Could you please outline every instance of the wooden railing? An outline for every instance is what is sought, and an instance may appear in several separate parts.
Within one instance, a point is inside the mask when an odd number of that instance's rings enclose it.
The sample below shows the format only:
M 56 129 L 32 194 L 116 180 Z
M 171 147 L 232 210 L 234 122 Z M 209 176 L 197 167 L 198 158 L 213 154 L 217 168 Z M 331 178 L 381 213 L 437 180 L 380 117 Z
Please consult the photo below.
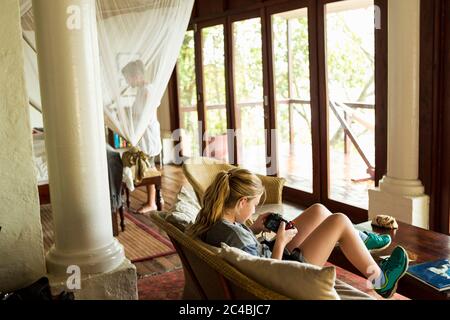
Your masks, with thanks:
M 348 146 L 349 142 L 353 144 L 355 148 L 367 167 L 367 172 L 370 176 L 370 179 L 374 179 L 375 175 L 375 169 L 363 150 L 357 136 L 353 133 L 351 126 L 352 121 L 356 121 L 366 128 L 373 131 L 375 126 L 354 113 L 354 110 L 360 109 L 371 110 L 375 110 L 375 105 L 355 102 L 349 102 L 341 103 L 333 101 L 329 101 L 329 106 L 339 122 L 340 126 L 344 132 L 344 151 L 346 155 L 348 152 Z M 294 99 L 281 99 L 276 102 L 279 104 L 289 105 L 289 136 L 290 144 L 292 145 L 294 141 L 293 110 L 294 110 L 293 105 L 297 104 L 310 105 L 310 100 Z M 236 113 L 237 123 L 240 123 L 240 109 L 246 107 L 258 107 L 263 106 L 263 100 L 259 101 L 240 103 L 236 104 L 238 108 Z M 214 105 L 209 105 L 205 108 L 208 110 L 218 110 L 227 108 L 225 104 L 216 104 Z M 179 108 L 181 113 L 197 111 L 197 108 L 193 106 Z

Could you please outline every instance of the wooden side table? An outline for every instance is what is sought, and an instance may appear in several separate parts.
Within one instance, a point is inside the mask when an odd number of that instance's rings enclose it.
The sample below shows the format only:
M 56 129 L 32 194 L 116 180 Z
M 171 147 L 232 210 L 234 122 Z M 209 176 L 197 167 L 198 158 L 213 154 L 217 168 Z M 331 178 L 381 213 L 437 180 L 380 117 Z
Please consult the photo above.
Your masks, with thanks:
M 393 230 L 373 227 L 369 221 L 355 226 L 359 230 L 373 232 L 380 234 L 390 234 L 393 243 L 386 249 L 372 254 L 375 260 L 378 261 L 380 257 L 389 255 L 398 244 L 406 249 L 411 260 L 410 265 L 412 265 L 434 260 L 450 258 L 450 236 L 420 228 L 404 223 L 398 221 L 399 229 Z M 407 273 L 399 282 L 397 292 L 411 299 L 429 300 L 433 299 L 442 300 L 450 300 L 450 290 L 442 292 L 438 291 L 414 278 Z M 336 247 L 328 261 L 356 274 L 362 275 L 345 257 L 339 247 Z

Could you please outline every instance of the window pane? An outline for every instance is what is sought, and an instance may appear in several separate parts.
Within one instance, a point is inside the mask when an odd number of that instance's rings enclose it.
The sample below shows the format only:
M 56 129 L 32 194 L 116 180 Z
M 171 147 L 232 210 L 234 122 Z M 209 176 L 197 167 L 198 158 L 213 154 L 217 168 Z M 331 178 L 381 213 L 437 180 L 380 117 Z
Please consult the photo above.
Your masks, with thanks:
M 238 147 L 240 158 L 239 164 L 243 167 L 255 172 L 262 174 L 266 174 L 266 156 L 265 133 L 264 117 L 263 94 L 262 49 L 261 26 L 260 17 L 233 23 L 234 84 L 235 92 L 235 102 L 237 123 L 240 130 L 238 136 Z
M 206 112 L 206 129 L 210 138 L 208 142 L 208 150 L 207 155 L 223 160 L 228 161 L 227 134 L 226 92 L 225 81 L 224 35 L 223 24 L 202 29 L 202 38 L 203 46 L 202 50 L 203 60 L 203 75 L 204 97 Z
M 311 193 L 313 192 L 311 111 L 310 100 L 309 40 L 308 35 L 308 12 L 306 8 L 272 15 L 274 69 L 277 121 L 278 144 L 279 174 L 287 180 L 286 186 Z
M 375 50 L 374 15 L 373 1 L 350 0 L 326 5 L 327 86 L 329 103 L 328 121 L 329 153 L 329 197 L 335 200 L 366 209 L 368 208 L 368 189 L 374 185 L 375 145 L 375 68 L 374 64 Z
M 200 154 L 199 143 L 199 134 L 197 106 L 195 63 L 194 31 L 187 31 L 181 50 L 177 65 L 178 90 L 180 114 L 180 121 L 183 155 L 188 157 Z

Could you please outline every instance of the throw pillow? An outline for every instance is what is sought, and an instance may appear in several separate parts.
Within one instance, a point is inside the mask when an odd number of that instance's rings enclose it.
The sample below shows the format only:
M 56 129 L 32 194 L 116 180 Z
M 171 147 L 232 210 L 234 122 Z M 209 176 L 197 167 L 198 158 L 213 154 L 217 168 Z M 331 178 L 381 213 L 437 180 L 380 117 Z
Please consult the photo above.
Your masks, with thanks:
M 175 202 L 173 206 L 169 211 L 166 217 L 166 221 L 173 224 L 179 229 L 184 232 L 188 226 L 194 222 L 198 213 L 201 208 L 194 191 L 191 187 L 182 186 L 182 187 L 176 198 Z
M 284 178 L 268 176 L 261 175 L 257 174 L 266 190 L 266 197 L 264 203 L 265 204 L 281 204 L 282 202 L 282 194 L 284 185 L 286 181 Z
M 304 300 L 339 300 L 340 298 L 334 287 L 336 278 L 336 274 L 335 267 L 320 267 L 304 263 L 300 263 L 295 261 L 286 261 L 256 257 L 236 248 L 230 247 L 222 242 L 222 249 L 219 254 L 222 258 L 253 280 L 270 289 L 293 299 Z

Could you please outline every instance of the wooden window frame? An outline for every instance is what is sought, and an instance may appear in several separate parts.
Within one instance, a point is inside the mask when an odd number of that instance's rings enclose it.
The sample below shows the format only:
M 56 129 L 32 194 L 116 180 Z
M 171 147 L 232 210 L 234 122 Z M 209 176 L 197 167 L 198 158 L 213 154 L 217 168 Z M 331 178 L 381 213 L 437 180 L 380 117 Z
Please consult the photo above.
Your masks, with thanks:
M 419 177 L 425 188 L 425 193 L 430 196 L 430 229 L 441 233 L 450 234 L 450 165 L 448 164 L 450 156 L 450 65 L 447 61 L 450 54 L 450 0 L 430 0 L 421 2 L 421 57 L 420 76 L 421 80 L 420 93 L 420 108 Z
M 206 129 L 206 112 L 203 96 L 203 79 L 201 29 L 210 26 L 220 24 L 224 25 L 225 71 L 227 122 L 228 128 L 233 129 L 237 128 L 234 92 L 232 32 L 232 22 L 249 18 L 260 17 L 262 28 L 263 76 L 264 95 L 269 99 L 268 107 L 264 106 L 265 118 L 265 126 L 267 130 L 266 145 L 267 155 L 272 157 L 273 165 L 278 173 L 278 159 L 277 154 L 270 154 L 272 147 L 277 142 L 270 139 L 271 129 L 276 129 L 276 118 L 272 47 L 272 27 L 270 20 L 271 14 L 303 8 L 308 8 L 310 60 L 311 104 L 313 156 L 313 194 L 285 187 L 283 194 L 284 198 L 304 206 L 308 206 L 316 202 L 321 202 L 333 212 L 345 212 L 355 223 L 366 221 L 368 217 L 367 210 L 329 199 L 328 194 L 328 134 L 326 125 L 328 108 L 326 102 L 327 97 L 326 88 L 325 51 L 324 8 L 326 4 L 343 0 L 266 0 L 261 0 L 240 9 L 229 10 L 228 1 L 222 0 L 222 12 L 198 17 L 198 0 L 195 5 L 191 24 L 194 28 L 197 90 L 201 99 L 197 100 L 198 118 L 202 123 L 201 131 L 203 135 Z M 375 31 L 375 72 L 376 118 L 375 135 L 376 165 L 375 180 L 376 186 L 386 172 L 387 154 L 387 0 L 374 0 L 375 5 L 379 6 L 381 10 L 381 29 Z M 175 102 L 176 75 L 171 78 L 171 104 Z M 229 152 L 233 152 L 234 165 L 238 163 L 237 141 L 234 137 L 233 149 L 228 148 Z M 206 143 L 202 138 L 201 152 L 205 151 Z M 179 124 L 179 119 L 174 121 L 172 125 Z M 179 112 L 174 112 L 174 116 L 179 116 Z M 171 107 L 172 111 L 178 107 Z M 276 145 L 272 148 L 277 151 Z M 178 129 L 172 126 L 172 130 Z
M 265 20 L 266 18 L 266 35 L 265 33 L 266 50 L 268 85 L 266 89 L 268 93 L 270 110 L 268 112 L 269 121 L 271 129 L 275 129 L 277 125 L 276 112 L 276 96 L 274 78 L 274 64 L 272 50 L 273 46 L 272 39 L 272 31 L 271 16 L 275 14 L 304 8 L 308 10 L 309 46 L 310 56 L 309 60 L 310 72 L 310 88 L 312 133 L 313 175 L 313 193 L 310 193 L 285 186 L 283 190 L 283 197 L 287 200 L 298 203 L 300 203 L 304 206 L 309 206 L 320 201 L 320 183 L 321 170 L 319 153 L 321 152 L 319 139 L 320 135 L 319 107 L 318 92 L 317 31 L 315 22 L 317 6 L 315 1 L 309 0 L 304 0 L 275 5 L 271 6 L 266 9 Z M 277 141 L 271 141 L 270 136 L 269 137 L 268 153 L 271 157 L 277 172 L 279 166 L 278 153 L 270 154 L 272 148 L 271 144 L 275 145 L 272 149 L 277 150 Z
M 320 127 L 320 142 L 321 180 L 327 183 L 320 183 L 321 189 L 321 202 L 329 209 L 334 212 L 341 212 L 345 213 L 356 223 L 367 221 L 368 217 L 368 211 L 364 209 L 330 199 L 329 195 L 328 144 L 328 112 L 326 72 L 325 19 L 325 14 L 324 10 L 326 4 L 337 2 L 346 0 L 319 0 L 317 3 L 317 11 L 318 65 L 319 79 L 318 83 L 319 89 Z M 373 3 L 381 9 L 381 30 L 375 30 L 375 94 L 376 98 L 375 105 L 375 150 L 376 167 L 375 170 L 375 184 L 378 185 L 380 179 L 386 174 L 387 160 L 387 53 L 388 32 L 387 19 L 387 0 L 375 0 Z
M 226 46 L 227 50 L 228 62 L 226 70 L 227 75 L 227 84 L 228 88 L 227 92 L 229 95 L 230 111 L 230 115 L 229 128 L 236 130 L 240 128 L 240 124 L 237 115 L 241 110 L 237 111 L 237 106 L 235 96 L 234 69 L 234 62 L 233 33 L 232 26 L 234 22 L 242 21 L 248 19 L 261 18 L 261 28 L 262 26 L 262 20 L 259 10 L 252 10 L 227 16 L 227 22 L 226 26 L 227 30 Z M 238 165 L 241 161 L 241 156 L 239 152 L 238 143 L 236 136 L 234 135 L 232 140 L 234 148 L 233 147 L 234 157 L 234 165 Z M 263 83 L 264 81 L 264 73 L 263 75 Z M 229 136 L 229 143 L 231 142 Z

